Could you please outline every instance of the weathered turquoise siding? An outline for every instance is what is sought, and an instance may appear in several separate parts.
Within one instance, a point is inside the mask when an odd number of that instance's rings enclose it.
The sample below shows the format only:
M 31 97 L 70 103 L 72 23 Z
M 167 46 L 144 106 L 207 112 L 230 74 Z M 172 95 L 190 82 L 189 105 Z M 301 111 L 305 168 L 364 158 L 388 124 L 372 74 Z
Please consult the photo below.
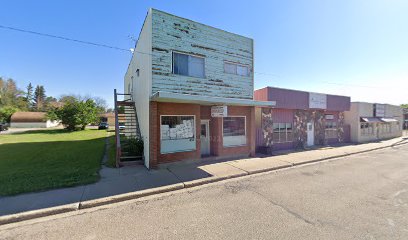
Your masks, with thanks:
M 253 40 L 249 38 L 244 37 L 182 18 L 153 9 L 152 16 L 152 94 L 158 91 L 163 91 L 177 93 L 232 98 L 253 99 Z M 203 56 L 205 57 L 205 78 L 198 78 L 183 76 L 172 74 L 172 51 L 178 51 Z M 250 65 L 250 76 L 247 77 L 224 73 L 224 61 L 229 61 Z

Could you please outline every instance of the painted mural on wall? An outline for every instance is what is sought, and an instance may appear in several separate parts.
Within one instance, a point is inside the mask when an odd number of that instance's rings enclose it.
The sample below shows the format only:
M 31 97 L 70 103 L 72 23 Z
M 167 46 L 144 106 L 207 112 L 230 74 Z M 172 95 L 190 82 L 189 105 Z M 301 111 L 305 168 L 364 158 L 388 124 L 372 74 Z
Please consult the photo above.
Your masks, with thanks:
M 307 145 L 307 123 L 313 121 L 314 123 L 314 134 L 315 132 L 314 141 L 314 145 L 325 145 L 325 128 L 324 111 L 314 111 L 296 110 L 294 116 L 294 146 L 297 148 L 305 148 Z
M 305 148 L 307 145 L 307 123 L 313 121 L 314 123 L 314 145 L 325 145 L 329 144 L 329 140 L 326 136 L 326 125 L 325 112 L 320 110 L 296 110 L 294 114 L 293 125 L 293 146 L 296 148 Z M 262 116 L 261 120 L 262 122 L 263 146 L 268 147 L 273 147 L 273 109 L 263 108 L 261 112 Z M 336 121 L 337 131 L 337 135 L 336 140 L 339 142 L 344 142 L 345 138 L 345 133 L 344 128 L 345 124 L 344 117 L 344 113 L 340 112 Z
M 262 108 L 262 119 L 261 117 L 262 123 L 262 131 L 264 139 L 264 146 L 269 147 L 271 147 L 273 144 L 273 118 L 272 116 L 273 110 L 269 108 Z
M 340 112 L 338 116 L 337 123 L 337 138 L 338 142 L 344 142 L 345 140 L 344 123 L 345 125 L 344 114 L 343 112 Z

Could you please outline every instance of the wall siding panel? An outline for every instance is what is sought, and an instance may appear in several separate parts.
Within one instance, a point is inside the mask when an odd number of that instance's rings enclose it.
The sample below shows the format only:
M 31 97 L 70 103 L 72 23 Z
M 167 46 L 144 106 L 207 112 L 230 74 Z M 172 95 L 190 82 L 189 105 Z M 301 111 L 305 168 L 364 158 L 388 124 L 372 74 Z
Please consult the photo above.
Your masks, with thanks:
M 152 35 L 152 84 L 151 95 L 158 91 L 163 91 L 175 93 L 232 98 L 253 99 L 253 40 L 248 38 L 211 27 L 153 9 L 152 22 L 153 22 Z M 205 78 L 197 78 L 172 74 L 172 51 L 177 51 L 205 57 Z M 224 73 L 224 61 L 229 61 L 249 65 L 251 72 L 249 77 L 245 77 L 231 74 Z

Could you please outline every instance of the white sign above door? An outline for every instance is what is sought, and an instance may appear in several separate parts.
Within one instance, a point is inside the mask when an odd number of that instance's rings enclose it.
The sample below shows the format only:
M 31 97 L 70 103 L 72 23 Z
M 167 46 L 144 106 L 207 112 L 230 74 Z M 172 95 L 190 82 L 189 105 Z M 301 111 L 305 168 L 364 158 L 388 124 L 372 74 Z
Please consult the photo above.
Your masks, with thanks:
M 326 109 L 327 107 L 327 96 L 326 94 L 314 93 L 309 93 L 309 108 L 314 109 Z
M 227 117 L 228 115 L 228 113 L 227 106 L 212 106 L 211 109 L 211 117 Z

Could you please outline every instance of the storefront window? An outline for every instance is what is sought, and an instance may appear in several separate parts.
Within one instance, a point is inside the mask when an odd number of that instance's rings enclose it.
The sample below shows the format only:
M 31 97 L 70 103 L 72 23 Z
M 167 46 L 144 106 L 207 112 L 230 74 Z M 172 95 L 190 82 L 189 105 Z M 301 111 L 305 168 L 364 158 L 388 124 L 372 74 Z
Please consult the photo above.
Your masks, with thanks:
M 274 123 L 273 126 L 273 142 L 276 143 L 280 143 L 289 142 L 293 141 L 292 126 L 292 124 L 290 123 Z
M 364 123 L 360 123 L 361 135 L 364 136 L 373 135 L 374 133 L 374 125 L 373 123 L 369 123 L 363 122 Z
M 195 116 L 161 116 L 161 153 L 166 153 L 187 151 L 191 151 L 196 149 L 195 131 Z
M 330 138 L 337 138 L 337 126 L 336 122 L 330 121 L 326 121 L 325 128 L 325 137 L 329 139 Z
M 391 133 L 392 131 L 392 127 L 391 123 L 382 123 L 381 126 L 381 133 Z
M 245 128 L 246 121 L 245 117 L 224 117 L 223 120 L 223 145 L 226 146 L 233 146 L 246 145 L 246 126 Z

